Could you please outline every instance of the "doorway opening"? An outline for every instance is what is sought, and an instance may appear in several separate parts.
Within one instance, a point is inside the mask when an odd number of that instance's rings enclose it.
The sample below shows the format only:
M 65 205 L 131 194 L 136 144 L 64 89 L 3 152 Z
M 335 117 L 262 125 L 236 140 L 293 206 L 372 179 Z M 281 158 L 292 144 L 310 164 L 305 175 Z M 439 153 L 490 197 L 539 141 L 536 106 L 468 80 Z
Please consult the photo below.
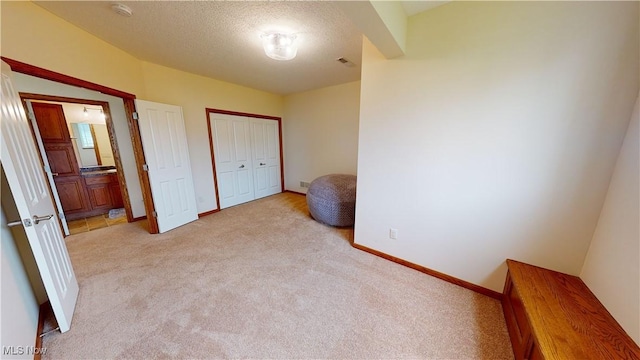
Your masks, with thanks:
M 142 146 L 142 142 L 138 125 L 135 102 L 135 95 L 98 84 L 59 73 L 22 62 L 2 56 L 0 56 L 1 60 L 10 66 L 11 70 L 15 73 L 19 73 L 55 83 L 72 86 L 98 92 L 107 95 L 122 99 L 124 112 L 132 147 L 132 157 L 135 163 L 141 194 L 141 199 L 134 199 L 142 202 L 144 206 L 144 216 L 138 215 L 134 219 L 129 211 L 127 211 L 127 218 L 128 222 L 146 219 L 149 233 L 156 234 L 159 232 L 158 222 L 154 215 L 156 214 L 148 174 L 144 169 L 146 163 Z M 126 142 L 122 147 L 126 147 Z M 125 200 L 129 196 L 124 196 Z
M 89 231 L 132 221 L 133 217 L 122 166 L 108 103 L 101 101 L 20 93 L 21 98 L 31 121 L 32 132 L 39 146 L 40 154 L 60 216 L 61 224 L 66 235 Z

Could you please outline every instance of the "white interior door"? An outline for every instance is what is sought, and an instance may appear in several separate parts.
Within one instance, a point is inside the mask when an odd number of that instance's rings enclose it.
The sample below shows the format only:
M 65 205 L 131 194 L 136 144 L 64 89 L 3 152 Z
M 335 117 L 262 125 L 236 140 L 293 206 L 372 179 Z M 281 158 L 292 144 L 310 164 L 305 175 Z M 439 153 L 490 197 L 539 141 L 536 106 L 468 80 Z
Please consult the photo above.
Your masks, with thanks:
M 2 147 L 0 160 L 19 213 L 46 291 L 61 332 L 69 331 L 78 296 L 79 288 L 58 221 L 55 209 L 32 135 L 27 118 L 17 93 L 12 85 L 10 67 L 2 61 L 1 135 Z
M 153 201 L 157 217 L 159 232 L 162 233 L 198 219 L 194 189 L 182 109 L 177 106 L 156 103 L 140 100 L 135 100 L 136 106 L 139 118 L 139 125 L 145 158 L 148 168 L 148 172 Z
M 251 149 L 250 126 L 248 118 L 224 114 L 212 113 L 210 119 L 213 139 L 217 184 L 221 210 L 222 209 L 255 199 L 254 194 L 254 182 Z
M 28 110 L 28 116 L 31 121 L 32 128 L 33 127 L 37 145 L 44 164 L 44 169 L 50 188 L 51 188 L 53 197 L 63 229 L 65 235 L 70 235 L 70 234 L 58 192 L 53 176 L 54 176 L 49 165 L 49 161 L 44 146 L 39 130 L 32 106 L 31 101 L 27 100 L 26 102 Z
M 278 121 L 266 119 L 252 118 L 250 121 L 251 124 L 252 148 L 254 171 L 255 199 L 282 192 L 280 162 L 280 145 Z

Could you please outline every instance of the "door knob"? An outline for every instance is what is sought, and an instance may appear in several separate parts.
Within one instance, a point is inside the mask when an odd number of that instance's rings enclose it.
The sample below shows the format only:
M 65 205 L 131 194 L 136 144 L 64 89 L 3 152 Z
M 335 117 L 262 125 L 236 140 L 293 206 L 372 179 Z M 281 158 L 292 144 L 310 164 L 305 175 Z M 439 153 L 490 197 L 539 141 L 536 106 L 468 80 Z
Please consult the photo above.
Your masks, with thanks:
M 242 165 L 238 168 L 242 168 L 241 169 L 245 167 L 244 163 L 243 165 Z
M 28 219 L 24 219 L 24 221 L 20 220 L 10 222 L 6 225 L 9 227 L 12 227 L 22 225 L 26 227 L 28 227 L 32 226 L 32 222 L 31 219 L 27 218 Z
M 33 218 L 34 222 L 36 225 L 40 223 L 42 221 L 46 221 L 51 219 L 55 215 L 51 214 L 50 215 L 40 216 L 34 215 Z
M 260 166 L 262 166 L 266 165 L 266 163 L 260 163 Z
M 23 224 L 21 220 L 16 220 L 18 221 L 13 221 L 8 223 L 7 226 L 10 227 L 18 226 Z

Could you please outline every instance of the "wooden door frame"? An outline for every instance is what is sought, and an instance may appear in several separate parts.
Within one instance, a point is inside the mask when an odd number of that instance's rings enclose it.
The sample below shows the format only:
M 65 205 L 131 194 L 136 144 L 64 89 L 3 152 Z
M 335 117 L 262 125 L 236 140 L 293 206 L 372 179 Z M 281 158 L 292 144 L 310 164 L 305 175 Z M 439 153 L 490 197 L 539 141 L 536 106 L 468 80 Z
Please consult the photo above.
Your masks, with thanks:
M 140 182 L 143 199 L 145 206 L 145 211 L 150 234 L 158 234 L 158 227 L 157 220 L 153 215 L 155 211 L 152 194 L 151 193 L 148 175 L 143 169 L 145 160 L 138 123 L 134 119 L 133 115 L 136 111 L 135 104 L 135 95 L 87 81 L 28 64 L 2 56 L 1 60 L 5 62 L 11 67 L 12 71 L 56 82 L 99 92 L 108 95 L 121 98 L 123 101 L 133 147 L 134 156 L 136 161 L 138 175 Z M 144 217 L 131 219 L 135 221 L 143 219 Z
M 284 181 L 284 170 L 283 153 L 282 130 L 282 121 L 281 117 L 270 116 L 266 115 L 248 113 L 225 110 L 209 108 L 206 108 L 206 118 L 209 138 L 210 150 L 214 182 L 215 196 L 216 194 L 217 209 L 213 212 L 222 210 L 220 206 L 220 200 L 219 196 L 217 175 L 216 172 L 215 155 L 213 139 L 213 131 L 211 127 L 210 114 L 215 113 L 236 116 L 241 116 L 278 121 L 279 150 L 280 156 L 280 165 L 281 169 L 280 173 L 281 187 L 281 192 L 285 192 Z
M 108 102 L 55 96 L 44 95 L 28 93 L 19 93 L 21 99 L 26 110 L 26 101 L 32 101 L 30 100 L 66 103 L 71 103 L 85 105 L 101 106 L 105 115 L 105 121 L 113 154 L 120 189 L 124 202 L 124 206 L 128 222 L 134 222 L 128 190 L 126 186 L 126 181 L 122 164 L 118 145 Z M 31 126 L 32 133 L 36 130 Z

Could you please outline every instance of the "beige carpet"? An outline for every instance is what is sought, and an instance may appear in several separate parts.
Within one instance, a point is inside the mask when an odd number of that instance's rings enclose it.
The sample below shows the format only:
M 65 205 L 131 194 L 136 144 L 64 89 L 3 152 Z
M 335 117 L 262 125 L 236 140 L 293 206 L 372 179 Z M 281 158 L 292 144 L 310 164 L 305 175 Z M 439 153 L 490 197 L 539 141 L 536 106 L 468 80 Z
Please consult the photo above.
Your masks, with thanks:
M 227 209 L 162 235 L 148 235 L 141 221 L 70 236 L 67 242 L 80 287 L 80 294 L 71 330 L 65 334 L 55 333 L 45 336 L 43 345 L 48 349 L 45 358 L 154 358 L 361 359 L 512 359 L 512 354 L 500 302 L 350 247 L 352 230 L 331 228 L 315 222 L 309 217 L 304 196 L 285 193 Z

